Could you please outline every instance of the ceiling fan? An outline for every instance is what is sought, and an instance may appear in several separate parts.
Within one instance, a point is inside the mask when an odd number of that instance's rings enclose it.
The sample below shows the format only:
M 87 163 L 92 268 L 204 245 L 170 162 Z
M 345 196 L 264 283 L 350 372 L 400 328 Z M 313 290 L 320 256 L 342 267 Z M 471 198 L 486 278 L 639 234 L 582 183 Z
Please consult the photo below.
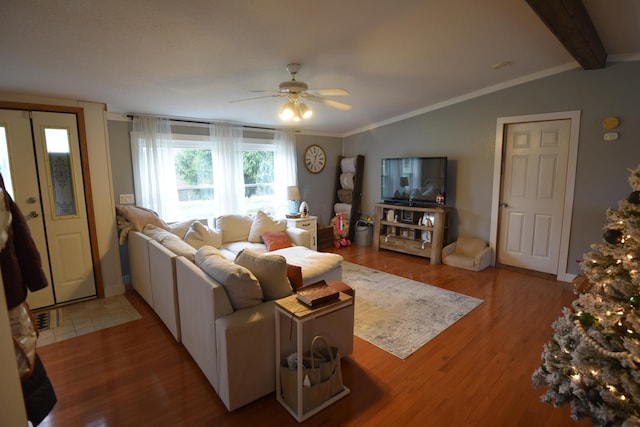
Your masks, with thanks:
M 304 104 L 303 100 L 321 103 L 331 107 L 346 111 L 351 109 L 353 106 L 331 99 L 325 98 L 325 96 L 346 96 L 350 93 L 343 89 L 309 89 L 308 85 L 304 82 L 296 80 L 296 75 L 300 68 L 300 64 L 296 63 L 291 63 L 285 66 L 291 77 L 291 80 L 280 83 L 278 90 L 253 90 L 249 92 L 264 93 L 267 95 L 233 101 L 230 101 L 233 103 L 272 97 L 287 97 L 287 101 L 281 110 L 280 117 L 284 120 L 291 120 L 298 121 L 302 118 L 308 118 L 312 115 L 312 111 Z

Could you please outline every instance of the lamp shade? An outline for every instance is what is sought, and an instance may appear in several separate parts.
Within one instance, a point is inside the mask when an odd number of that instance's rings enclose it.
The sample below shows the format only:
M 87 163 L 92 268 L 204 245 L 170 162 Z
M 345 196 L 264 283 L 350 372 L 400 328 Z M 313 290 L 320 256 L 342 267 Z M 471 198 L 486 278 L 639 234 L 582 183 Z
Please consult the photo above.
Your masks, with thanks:
M 288 186 L 287 189 L 287 194 L 288 200 L 300 200 L 300 192 L 298 187 L 296 186 Z

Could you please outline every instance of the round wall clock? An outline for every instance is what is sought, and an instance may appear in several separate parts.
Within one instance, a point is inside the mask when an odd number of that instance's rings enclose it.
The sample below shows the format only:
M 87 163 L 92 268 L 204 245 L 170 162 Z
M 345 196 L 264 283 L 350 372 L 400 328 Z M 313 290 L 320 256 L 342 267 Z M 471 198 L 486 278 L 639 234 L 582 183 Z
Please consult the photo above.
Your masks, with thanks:
M 320 172 L 324 169 L 326 162 L 326 155 L 323 149 L 318 145 L 313 144 L 309 146 L 306 150 L 304 156 L 304 162 L 306 167 L 308 171 L 315 174 Z

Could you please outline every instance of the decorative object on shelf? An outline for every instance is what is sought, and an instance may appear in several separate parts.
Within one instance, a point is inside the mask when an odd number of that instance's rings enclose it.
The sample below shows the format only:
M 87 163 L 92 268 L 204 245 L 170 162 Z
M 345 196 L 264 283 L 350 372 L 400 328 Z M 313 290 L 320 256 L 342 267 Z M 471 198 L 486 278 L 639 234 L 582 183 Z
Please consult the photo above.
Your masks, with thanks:
M 414 220 L 413 215 L 413 211 L 407 210 L 403 210 L 401 211 L 402 213 L 401 222 L 408 223 L 413 223 Z
M 316 174 L 322 171 L 326 164 L 326 154 L 324 150 L 318 145 L 313 144 L 308 147 L 305 151 L 304 158 L 304 162 L 305 166 L 309 172 Z
M 394 211 L 393 209 L 389 209 L 387 212 L 386 216 L 386 220 L 390 222 L 393 222 L 394 220 Z
M 444 193 L 441 193 L 441 192 L 437 194 L 436 199 L 436 204 L 439 208 L 440 207 L 444 206 L 445 202 L 445 198 Z
M 434 218 L 433 214 L 430 214 L 426 212 L 423 214 L 421 225 L 428 227 L 433 227 L 433 222 Z
M 292 218 L 299 217 L 299 210 L 300 192 L 298 186 L 287 186 L 287 195 L 289 202 L 289 212 L 287 216 L 288 218 Z
M 299 211 L 300 217 L 304 218 L 308 218 L 309 216 L 309 209 L 308 205 L 306 201 L 303 201 L 300 205 Z

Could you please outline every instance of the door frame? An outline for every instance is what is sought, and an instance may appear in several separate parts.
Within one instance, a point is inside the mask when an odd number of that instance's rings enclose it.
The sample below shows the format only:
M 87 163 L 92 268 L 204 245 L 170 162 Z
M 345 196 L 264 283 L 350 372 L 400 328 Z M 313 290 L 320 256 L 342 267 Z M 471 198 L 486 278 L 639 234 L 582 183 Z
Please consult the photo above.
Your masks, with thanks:
M 84 109 L 80 107 L 65 106 L 4 101 L 0 100 L 0 108 L 3 109 L 65 113 L 75 114 L 77 123 L 83 183 L 87 213 L 93 270 L 96 287 L 96 291 L 98 298 L 104 298 L 104 286 L 101 268 L 94 208 L 90 175 L 86 131 L 85 126 Z
M 581 110 L 505 117 L 497 118 L 493 178 L 490 236 L 489 243 L 493 250 L 492 266 L 496 264 L 499 223 L 500 219 L 500 203 L 503 173 L 504 139 L 506 132 L 506 127 L 511 124 L 527 122 L 534 122 L 569 119 L 571 121 L 570 130 L 567 175 L 565 183 L 564 202 L 557 274 L 557 280 L 570 281 L 577 276 L 567 272 L 568 257 L 575 184 Z

